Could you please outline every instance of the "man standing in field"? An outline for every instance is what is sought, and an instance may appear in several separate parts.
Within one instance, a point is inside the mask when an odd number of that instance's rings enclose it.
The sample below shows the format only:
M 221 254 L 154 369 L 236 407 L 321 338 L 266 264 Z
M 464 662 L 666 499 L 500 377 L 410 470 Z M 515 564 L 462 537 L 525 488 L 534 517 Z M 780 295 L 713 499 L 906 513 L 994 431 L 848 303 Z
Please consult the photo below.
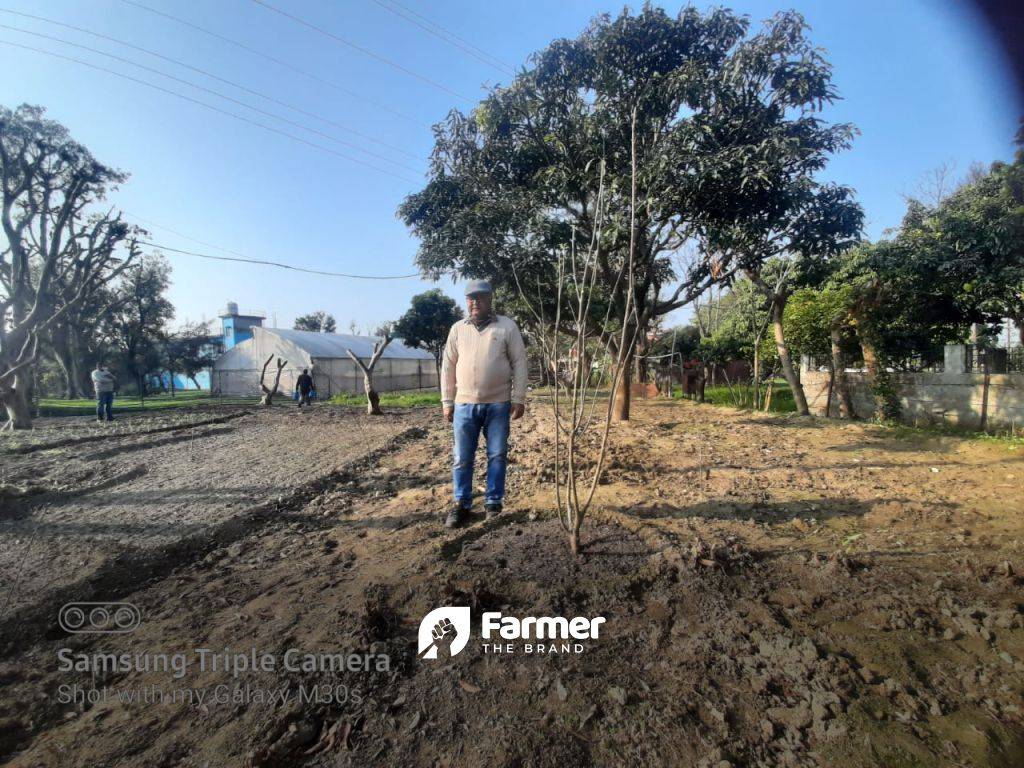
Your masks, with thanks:
M 310 394 L 313 389 L 313 380 L 307 369 L 303 369 L 302 374 L 296 379 L 296 389 L 299 394 L 299 398 L 298 405 L 300 408 L 304 405 L 309 405 L 310 399 Z
M 453 423 L 454 438 L 453 481 L 455 504 L 445 520 L 445 527 L 454 528 L 463 522 L 471 509 L 473 466 L 480 433 L 484 434 L 487 456 L 487 477 L 485 499 L 486 518 L 491 519 L 501 513 L 505 483 L 510 419 L 520 419 L 524 413 L 527 376 L 527 358 L 522 336 L 513 319 L 493 313 L 493 291 L 487 281 L 475 280 L 466 285 L 467 318 L 456 322 L 450 330 L 443 355 L 441 386 L 444 419 Z
M 98 360 L 95 370 L 90 374 L 97 401 L 97 420 L 101 422 L 105 420 L 108 422 L 113 421 L 112 408 L 116 381 L 113 375 L 102 362 Z

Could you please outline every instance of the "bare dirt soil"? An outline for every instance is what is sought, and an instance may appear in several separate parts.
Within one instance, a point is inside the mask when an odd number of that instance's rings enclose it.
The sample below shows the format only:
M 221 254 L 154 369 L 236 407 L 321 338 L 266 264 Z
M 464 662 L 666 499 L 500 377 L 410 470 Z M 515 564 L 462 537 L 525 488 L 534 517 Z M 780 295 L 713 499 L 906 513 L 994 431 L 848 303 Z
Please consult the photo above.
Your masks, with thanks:
M 1024 603 L 1021 596 L 1024 456 L 1011 445 L 898 433 L 877 426 L 755 414 L 653 399 L 636 403 L 633 422 L 614 426 L 611 464 L 584 532 L 585 556 L 572 561 L 552 508 L 551 417 L 539 402 L 514 427 L 506 511 L 499 519 L 448 532 L 439 525 L 449 497 L 450 435 L 433 410 L 392 413 L 377 420 L 326 406 L 305 414 L 249 414 L 196 429 L 195 442 L 139 447 L 160 437 L 128 436 L 87 444 L 66 472 L 56 466 L 36 481 L 47 487 L 32 504 L 4 517 L 4 525 L 26 526 L 62 515 L 56 484 L 90 468 L 114 483 L 74 492 L 73 506 L 87 524 L 53 533 L 46 546 L 56 552 L 106 519 L 103 537 L 135 548 L 126 562 L 106 553 L 108 566 L 81 570 L 60 598 L 130 600 L 142 611 L 141 627 L 125 635 L 65 635 L 55 629 L 54 603 L 46 589 L 32 589 L 0 630 L 0 754 L 16 766 L 353 766 L 376 765 L 441 766 L 1024 766 Z M 432 609 L 448 605 L 520 616 L 605 616 L 606 622 L 581 653 L 486 653 L 475 636 L 458 656 L 431 661 L 416 659 L 418 622 Z M 266 651 L 280 660 L 286 650 L 388 654 L 388 669 L 231 671 L 189 668 L 177 679 L 166 669 L 87 673 L 57 669 L 62 647 L 74 653 L 191 653 L 198 648 Z M 122 702 L 125 691 L 208 691 L 206 697 Z M 162 542 L 141 523 L 175 519 L 188 546 Z M 108 692 L 106 700 L 67 702 L 61 686 Z M 143 461 L 149 471 L 120 482 L 110 465 Z M 3 456 L 24 478 L 29 454 Z M 140 481 L 143 495 L 114 496 Z

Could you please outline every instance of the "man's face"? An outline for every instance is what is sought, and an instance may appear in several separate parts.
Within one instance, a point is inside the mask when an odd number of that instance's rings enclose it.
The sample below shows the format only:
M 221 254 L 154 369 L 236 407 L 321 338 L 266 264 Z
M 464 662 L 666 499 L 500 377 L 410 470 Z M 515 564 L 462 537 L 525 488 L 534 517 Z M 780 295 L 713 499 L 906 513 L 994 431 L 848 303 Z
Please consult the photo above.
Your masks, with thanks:
M 486 293 L 481 294 L 476 294 L 466 297 L 467 309 L 469 317 L 472 322 L 477 322 L 489 316 L 491 312 L 492 304 L 492 294 Z

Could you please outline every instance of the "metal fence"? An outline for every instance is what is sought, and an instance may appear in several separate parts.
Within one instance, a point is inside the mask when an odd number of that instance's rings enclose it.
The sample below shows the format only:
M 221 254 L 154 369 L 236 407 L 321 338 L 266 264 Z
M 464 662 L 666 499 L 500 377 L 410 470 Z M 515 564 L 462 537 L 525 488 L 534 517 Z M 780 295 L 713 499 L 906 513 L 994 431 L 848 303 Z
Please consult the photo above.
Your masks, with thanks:
M 1018 373 L 1024 373 L 1024 345 L 1018 345 L 1007 349 L 1007 372 Z
M 966 350 L 965 364 L 967 372 L 980 373 L 1005 373 L 1013 371 L 1020 371 L 1021 357 L 1020 348 L 1010 349 L 970 344 L 965 346 Z

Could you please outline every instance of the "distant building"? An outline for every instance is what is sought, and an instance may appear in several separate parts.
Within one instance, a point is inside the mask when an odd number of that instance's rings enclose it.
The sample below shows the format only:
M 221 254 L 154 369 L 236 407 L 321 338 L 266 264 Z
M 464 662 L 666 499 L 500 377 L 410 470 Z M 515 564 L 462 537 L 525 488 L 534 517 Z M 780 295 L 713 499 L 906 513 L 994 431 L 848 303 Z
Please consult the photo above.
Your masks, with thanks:
M 228 302 L 225 313 L 221 315 L 224 345 L 224 350 L 230 350 L 236 345 L 253 337 L 252 328 L 261 327 L 266 316 L 262 313 L 256 313 L 244 315 L 239 314 L 238 305 L 234 302 Z
M 157 374 L 152 374 L 149 378 L 148 385 L 151 390 L 155 389 L 169 391 L 183 391 L 210 390 L 210 372 L 206 370 L 198 372 L 194 381 L 180 373 L 175 373 L 172 378 L 168 371 L 164 370 Z
M 318 398 L 325 399 L 337 393 L 360 393 L 364 391 L 362 372 L 346 353 L 348 349 L 366 363 L 371 358 L 376 338 L 372 337 L 262 327 L 262 315 L 237 315 L 237 305 L 228 304 L 229 312 L 223 316 L 226 352 L 216 361 L 210 374 L 211 391 L 215 394 L 243 396 L 260 394 L 260 378 L 263 365 L 271 354 L 288 362 L 281 375 L 280 390 L 290 394 L 303 368 L 308 368 L 313 376 Z M 380 392 L 438 387 L 438 376 L 434 358 L 428 351 L 408 347 L 397 338 L 389 344 L 376 366 L 373 379 L 375 389 Z M 266 385 L 272 385 L 276 369 L 275 361 L 267 367 Z M 229 344 L 228 336 L 229 328 L 234 342 Z

